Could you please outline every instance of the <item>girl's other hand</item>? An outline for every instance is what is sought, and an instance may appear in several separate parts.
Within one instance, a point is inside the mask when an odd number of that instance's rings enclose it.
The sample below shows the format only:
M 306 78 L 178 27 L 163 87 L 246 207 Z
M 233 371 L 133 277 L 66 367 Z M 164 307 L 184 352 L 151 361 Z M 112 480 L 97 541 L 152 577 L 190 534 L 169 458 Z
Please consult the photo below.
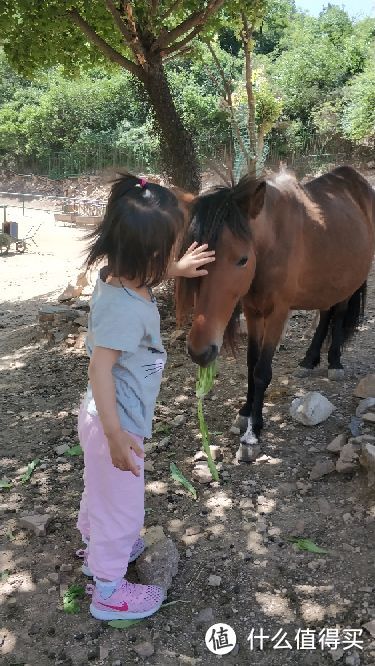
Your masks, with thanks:
M 115 467 L 123 471 L 129 471 L 139 478 L 140 474 L 140 467 L 136 462 L 134 458 L 133 452 L 140 458 L 144 458 L 144 453 L 142 447 L 126 432 L 121 430 L 113 434 L 107 436 L 112 462 Z
M 194 242 L 180 259 L 174 263 L 171 273 L 173 273 L 172 277 L 182 277 L 193 278 L 207 275 L 208 271 L 201 267 L 207 264 L 215 261 L 215 251 L 211 250 L 208 250 L 208 245 L 204 244 L 199 246 L 197 242 Z

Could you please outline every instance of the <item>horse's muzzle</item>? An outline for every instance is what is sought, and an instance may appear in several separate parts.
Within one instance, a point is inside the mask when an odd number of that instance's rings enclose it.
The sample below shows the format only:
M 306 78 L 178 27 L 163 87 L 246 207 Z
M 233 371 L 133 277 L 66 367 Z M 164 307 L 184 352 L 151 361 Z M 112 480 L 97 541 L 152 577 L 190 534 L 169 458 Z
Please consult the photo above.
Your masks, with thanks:
M 188 352 L 193 362 L 197 364 L 202 367 L 206 367 L 216 359 L 219 353 L 219 349 L 217 345 L 212 344 L 200 353 L 196 353 L 189 345 L 188 348 Z

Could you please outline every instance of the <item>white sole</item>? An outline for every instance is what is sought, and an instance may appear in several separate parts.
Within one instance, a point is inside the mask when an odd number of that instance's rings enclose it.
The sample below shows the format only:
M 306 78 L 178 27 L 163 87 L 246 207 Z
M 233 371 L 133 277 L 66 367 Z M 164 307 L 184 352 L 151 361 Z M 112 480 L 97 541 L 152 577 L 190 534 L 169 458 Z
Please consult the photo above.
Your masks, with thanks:
M 96 619 L 109 621 L 114 620 L 134 620 L 147 618 L 157 612 L 160 608 L 163 602 L 161 601 L 158 606 L 150 610 L 145 612 L 135 613 L 127 611 L 115 612 L 117 611 L 107 611 L 98 609 L 94 604 L 90 604 L 90 612 L 92 616 Z

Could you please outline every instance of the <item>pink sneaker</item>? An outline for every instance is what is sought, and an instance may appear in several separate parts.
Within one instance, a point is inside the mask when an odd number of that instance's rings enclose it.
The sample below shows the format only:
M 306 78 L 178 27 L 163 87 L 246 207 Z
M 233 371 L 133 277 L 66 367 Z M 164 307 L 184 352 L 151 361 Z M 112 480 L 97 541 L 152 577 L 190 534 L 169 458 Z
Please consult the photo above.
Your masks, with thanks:
M 93 617 L 100 620 L 142 619 L 150 616 L 159 610 L 165 597 L 163 589 L 157 586 L 134 584 L 123 580 L 114 591 L 111 595 L 106 598 L 100 595 L 97 583 L 94 589 L 90 610 Z
M 76 551 L 76 556 L 84 560 L 81 569 L 83 574 L 88 577 L 94 577 L 88 565 L 88 545 L 86 549 L 80 549 Z M 144 552 L 145 548 L 145 543 L 143 539 L 139 537 L 134 544 L 131 551 L 129 559 L 129 563 L 133 562 Z

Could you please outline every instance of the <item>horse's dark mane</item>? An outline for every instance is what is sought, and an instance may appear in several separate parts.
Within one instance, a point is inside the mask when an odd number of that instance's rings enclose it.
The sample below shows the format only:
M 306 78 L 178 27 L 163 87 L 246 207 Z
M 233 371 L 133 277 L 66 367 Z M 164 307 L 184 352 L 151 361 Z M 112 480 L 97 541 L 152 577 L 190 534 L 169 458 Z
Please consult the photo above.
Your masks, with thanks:
M 187 242 L 195 240 L 199 243 L 208 243 L 210 248 L 214 249 L 225 226 L 235 237 L 247 240 L 251 234 L 246 213 L 245 198 L 249 196 L 249 178 L 244 178 L 236 185 L 232 187 L 225 186 L 215 187 L 197 198 L 193 204 L 191 222 L 189 229 Z

